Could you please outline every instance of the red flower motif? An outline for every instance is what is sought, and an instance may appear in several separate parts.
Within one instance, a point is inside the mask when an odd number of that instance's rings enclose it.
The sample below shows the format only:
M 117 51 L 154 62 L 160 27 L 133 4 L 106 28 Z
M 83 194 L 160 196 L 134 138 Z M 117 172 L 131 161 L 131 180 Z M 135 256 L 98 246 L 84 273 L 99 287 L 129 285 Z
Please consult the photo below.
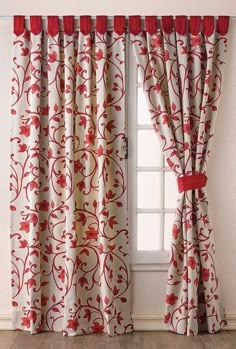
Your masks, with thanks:
M 177 239 L 179 235 L 180 229 L 179 230 L 176 224 L 174 224 L 172 231 L 172 235 L 174 239 Z
M 163 124 L 167 124 L 168 127 L 170 127 L 170 121 L 168 117 L 168 115 L 163 115 Z
M 196 266 L 196 262 L 194 257 L 189 257 L 188 259 L 188 263 L 187 263 L 190 268 L 194 270 Z
M 86 233 L 86 240 L 96 240 L 97 242 L 98 238 L 98 231 L 92 227 L 90 227 L 89 230 L 88 230 L 84 233 Z
M 176 302 L 178 298 L 173 292 L 172 294 L 168 295 L 166 295 L 166 303 L 172 305 L 174 305 Z
M 42 294 L 41 297 L 41 304 L 42 306 L 46 306 L 49 299 L 49 297 L 47 297 Z
M 19 248 L 24 248 L 28 246 L 28 244 L 27 240 L 20 240 L 20 242 L 19 240 L 20 244 Z
M 77 173 L 81 170 L 83 166 L 81 162 L 79 161 L 81 160 L 78 160 L 74 161 L 74 169 L 75 173 Z
M 41 223 L 40 224 L 40 231 L 45 231 L 47 227 L 48 222 L 46 219 Z
M 54 51 L 53 52 L 48 54 L 48 62 L 53 63 L 57 60 L 57 53 L 58 52 Z
M 95 57 L 96 61 L 101 60 L 103 57 L 103 53 L 102 49 L 100 49 L 96 52 Z
M 19 144 L 19 148 L 18 152 L 25 152 L 27 149 L 27 145 L 25 144 Z
M 44 116 L 48 116 L 50 108 L 47 104 L 46 106 L 42 107 L 41 108 L 41 115 Z
M 65 280 L 65 271 L 63 268 L 58 276 L 58 277 L 64 284 Z
M 161 37 L 162 36 L 158 35 L 157 36 L 152 38 L 152 43 L 154 48 L 159 48 L 161 45 L 161 40 L 162 42 Z
M 84 84 L 80 84 L 79 86 L 78 84 L 77 90 L 78 90 L 80 95 L 84 94 L 83 93 L 87 91 L 87 86 Z
M 194 46 L 199 46 L 200 44 L 200 36 L 198 35 L 194 36 L 192 36 L 191 39 L 191 46 L 196 47 Z
M 203 268 L 202 271 L 202 277 L 203 281 L 207 282 L 209 280 L 210 274 L 209 269 Z
M 166 325 L 169 321 L 171 317 L 171 314 L 169 313 L 165 315 L 164 318 L 164 322 Z
M 67 177 L 63 174 L 62 173 L 57 181 L 57 185 L 58 184 L 63 188 L 65 188 L 67 185 L 66 178 Z
M 39 202 L 39 211 L 43 211 L 47 212 L 49 209 L 49 202 L 46 200 L 41 201 L 43 202 Z
M 28 330 L 30 327 L 30 318 L 26 317 L 22 317 L 21 319 L 22 321 L 21 325 L 27 328 Z
M 28 233 L 30 229 L 30 221 L 22 221 L 24 222 L 20 222 L 20 231 L 24 231 L 24 232 Z
M 25 126 L 20 126 L 20 130 L 19 134 L 25 136 L 25 137 L 29 137 L 30 135 L 30 125 L 23 125 Z
M 167 61 L 169 60 L 169 51 L 167 50 L 165 50 L 164 55 L 164 60 Z
M 184 124 L 183 127 L 184 134 L 185 133 L 189 135 L 190 135 L 190 125 L 189 124 Z
M 89 133 L 85 135 L 85 144 L 90 144 L 94 145 L 94 141 L 96 137 L 90 130 Z
M 71 330 L 76 331 L 79 325 L 78 319 L 73 319 L 75 320 L 67 320 L 68 322 L 67 328 L 69 329 L 73 329 Z
M 161 89 L 161 87 L 159 83 L 156 83 L 153 87 L 156 93 L 159 93 Z
M 29 49 L 27 48 L 21 48 L 21 52 L 22 50 L 21 55 L 22 56 L 27 56 L 29 53 Z
M 94 322 L 92 327 L 91 328 L 92 332 L 95 333 L 99 333 L 103 332 L 104 328 L 105 327 L 97 322 Z
M 78 75 L 83 69 L 79 63 L 77 63 L 75 69 L 76 75 Z

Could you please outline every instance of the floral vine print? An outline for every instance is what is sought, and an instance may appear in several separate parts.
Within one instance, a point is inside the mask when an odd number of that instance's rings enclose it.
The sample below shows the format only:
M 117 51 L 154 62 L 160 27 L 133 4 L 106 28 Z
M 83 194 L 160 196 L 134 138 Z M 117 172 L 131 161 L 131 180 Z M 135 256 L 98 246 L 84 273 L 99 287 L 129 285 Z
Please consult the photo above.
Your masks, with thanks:
M 99 15 L 96 20 L 96 30 L 91 29 L 91 17 L 80 16 L 80 30 L 75 29 L 75 19 L 71 16 L 65 16 L 61 24 L 58 17 L 48 17 L 46 25 L 39 16 L 30 17 L 30 30 L 24 27 L 24 17 L 16 15 L 14 25 L 12 92 L 11 169 L 10 183 L 11 197 L 11 253 L 12 267 L 13 321 L 14 329 L 26 330 L 35 333 L 43 331 L 62 331 L 65 336 L 99 332 L 107 332 L 110 336 L 132 331 L 130 308 L 129 238 L 127 227 L 127 194 L 125 148 L 125 47 L 124 19 L 121 15 L 114 18 L 116 30 L 107 31 L 107 18 Z
M 168 329 L 177 333 L 189 335 L 195 335 L 201 330 L 206 330 L 210 333 L 216 332 L 225 325 L 225 316 L 220 295 L 219 284 L 215 267 L 215 246 L 212 228 L 209 217 L 207 196 L 205 187 L 207 166 L 222 87 L 222 80 L 226 49 L 229 18 L 221 16 L 217 20 L 209 15 L 202 19 L 198 16 L 192 17 L 188 20 L 186 16 L 177 16 L 174 22 L 172 15 L 161 17 L 161 23 L 157 25 L 157 17 L 151 16 L 145 19 L 146 30 L 142 30 L 140 16 L 131 16 L 130 21 L 131 41 L 134 49 L 146 99 L 153 125 L 169 167 L 177 178 L 180 193 L 172 233 L 171 252 L 167 283 L 167 291 L 165 300 L 166 308 L 164 321 Z

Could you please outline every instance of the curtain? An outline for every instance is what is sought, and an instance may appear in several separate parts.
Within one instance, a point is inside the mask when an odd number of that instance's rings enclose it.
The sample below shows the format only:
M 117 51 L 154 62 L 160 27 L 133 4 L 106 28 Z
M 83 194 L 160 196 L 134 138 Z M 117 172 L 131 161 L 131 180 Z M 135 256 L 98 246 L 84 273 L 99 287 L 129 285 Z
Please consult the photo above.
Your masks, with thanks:
M 208 203 L 205 185 L 207 180 L 207 166 L 222 87 L 222 80 L 226 49 L 229 18 L 223 16 L 216 19 L 210 16 L 201 17 L 193 16 L 188 20 L 186 16 L 177 16 L 174 22 L 172 15 L 161 17 L 161 22 L 157 24 L 157 17 L 149 16 L 145 18 L 145 31 L 142 27 L 140 16 L 130 16 L 130 23 L 131 41 L 139 68 L 142 84 L 153 125 L 169 167 L 177 178 L 179 194 L 172 234 L 171 253 L 167 283 L 167 291 L 165 300 L 166 308 L 164 321 L 168 329 L 177 333 L 191 335 L 197 334 L 199 330 L 207 330 L 211 333 L 218 331 L 225 323 L 224 311 L 220 295 L 219 285 L 215 265 L 215 244 L 208 209 Z
M 106 16 L 97 16 L 95 30 L 91 26 L 91 17 L 80 16 L 80 30 L 76 30 L 77 25 L 73 16 L 65 16 L 62 20 L 55 16 L 49 16 L 45 21 L 39 16 L 32 16 L 26 29 L 24 16 L 15 16 L 14 21 L 14 34 L 12 68 L 12 83 L 11 174 L 10 178 L 11 202 L 11 246 L 13 309 L 13 329 L 27 330 L 34 334 L 43 331 L 62 331 L 65 336 L 106 331 L 110 336 L 132 331 L 130 311 L 129 241 L 127 222 L 125 134 L 125 17 L 117 16 L 112 19 L 113 30 L 109 30 Z

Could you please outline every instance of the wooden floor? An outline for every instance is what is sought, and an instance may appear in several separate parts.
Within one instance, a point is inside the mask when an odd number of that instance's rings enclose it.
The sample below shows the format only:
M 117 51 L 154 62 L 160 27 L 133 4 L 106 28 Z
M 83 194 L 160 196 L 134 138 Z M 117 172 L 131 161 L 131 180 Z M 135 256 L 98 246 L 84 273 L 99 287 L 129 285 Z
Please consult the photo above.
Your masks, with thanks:
M 187 337 L 167 332 L 137 332 L 116 337 L 108 337 L 103 334 L 96 334 L 72 337 L 63 337 L 61 333 L 44 333 L 36 335 L 31 335 L 26 332 L 0 331 L 0 349 L 140 349 L 175 349 L 179 348 L 184 349 L 193 349 L 197 348 L 208 349 L 236 349 L 236 331 L 222 331 L 219 333 L 213 335 L 203 334 L 193 337 Z

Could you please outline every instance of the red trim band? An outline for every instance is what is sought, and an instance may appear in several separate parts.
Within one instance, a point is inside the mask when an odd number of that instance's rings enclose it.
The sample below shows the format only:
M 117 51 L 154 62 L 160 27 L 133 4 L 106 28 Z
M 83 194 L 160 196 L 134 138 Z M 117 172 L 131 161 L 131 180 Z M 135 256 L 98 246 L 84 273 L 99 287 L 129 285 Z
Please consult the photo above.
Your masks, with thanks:
M 114 16 L 114 30 L 116 34 L 120 35 L 124 34 L 125 30 L 125 16 Z
M 130 33 L 134 34 L 132 35 L 136 35 L 138 34 L 142 31 L 141 24 L 141 17 L 139 15 L 135 15 L 133 16 L 129 16 L 129 29 Z
M 14 22 L 13 26 L 14 34 L 17 36 L 21 36 L 19 35 L 23 34 L 25 27 L 25 23 L 24 25 L 25 20 L 25 16 L 14 16 Z
M 162 16 L 161 21 L 162 29 L 165 33 L 170 34 L 171 34 L 174 28 L 173 21 L 173 16 Z
M 59 20 L 58 16 L 48 16 L 48 34 L 53 37 L 54 36 L 58 34 L 59 30 Z
M 63 20 L 64 32 L 66 35 L 71 36 L 74 32 L 74 16 L 63 16 Z
M 107 30 L 107 16 L 101 15 L 103 16 L 97 16 L 96 19 L 96 32 L 100 33 L 101 34 L 105 34 L 105 33 Z
M 38 35 L 42 30 L 42 20 L 41 16 L 30 16 L 30 25 L 31 31 L 34 35 Z
M 186 35 L 187 31 L 187 16 L 176 16 L 175 24 L 176 32 L 181 35 Z
M 146 16 L 145 19 L 146 31 L 151 35 L 157 34 L 157 17 L 155 16 Z
M 230 17 L 228 16 L 219 16 L 217 23 L 217 32 L 222 35 L 228 34 L 227 33 L 229 28 L 229 21 Z
M 80 16 L 80 31 L 83 33 L 81 34 L 88 35 L 90 33 L 91 29 L 91 16 L 83 15 L 84 16 Z
M 206 186 L 207 178 L 208 177 L 204 174 L 193 174 L 195 175 L 186 176 L 177 178 L 178 189 L 179 193 L 191 190 L 199 189 Z

